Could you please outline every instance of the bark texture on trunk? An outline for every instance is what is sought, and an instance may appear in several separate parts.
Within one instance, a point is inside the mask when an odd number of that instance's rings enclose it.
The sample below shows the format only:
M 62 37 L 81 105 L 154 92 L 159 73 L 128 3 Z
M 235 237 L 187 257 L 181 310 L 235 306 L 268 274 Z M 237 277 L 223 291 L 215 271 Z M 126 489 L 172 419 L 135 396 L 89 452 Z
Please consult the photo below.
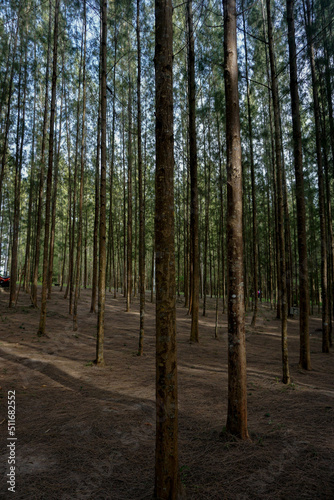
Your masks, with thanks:
M 295 34 L 294 11 L 294 0 L 287 0 L 287 13 L 289 52 L 290 75 L 290 86 L 293 132 L 294 156 L 296 187 L 297 219 L 298 242 L 299 264 L 299 289 L 300 311 L 300 356 L 299 363 L 300 367 L 308 370 L 311 369 L 309 335 L 309 295 L 308 272 L 308 260 L 306 238 L 306 215 L 304 191 L 303 161 L 302 156 L 302 146 L 298 82 Z
M 328 271 L 327 254 L 327 239 L 326 228 L 325 205 L 325 197 L 323 169 L 321 136 L 320 110 L 318 92 L 318 81 L 316 73 L 315 64 L 314 50 L 311 32 L 312 25 L 310 0 L 306 0 L 304 5 L 306 22 L 306 33 L 307 37 L 311 70 L 313 98 L 314 117 L 315 123 L 316 147 L 316 152 L 318 171 L 319 207 L 320 226 L 321 248 L 321 287 L 322 309 L 322 329 L 323 333 L 322 340 L 322 352 L 329 353 L 329 319 L 328 298 L 327 275 Z
M 137 111 L 138 155 L 138 182 L 139 204 L 139 281 L 140 303 L 140 313 L 139 338 L 138 355 L 142 355 L 143 351 L 144 333 L 145 305 L 145 209 L 143 191 L 143 178 L 142 153 L 141 108 L 141 55 L 140 32 L 140 0 L 137 0 L 137 47 L 138 55 L 137 90 Z
M 224 68 L 226 111 L 227 178 L 227 242 L 228 292 L 228 411 L 226 427 L 227 431 L 243 439 L 248 439 L 247 419 L 246 364 L 244 296 L 243 263 L 242 206 L 242 176 L 240 130 L 238 82 L 237 48 L 236 25 L 236 0 L 224 0 L 223 4 L 224 12 Z
M 79 196 L 79 215 L 78 226 L 77 245 L 76 268 L 74 304 L 73 319 L 73 330 L 76 331 L 78 327 L 77 322 L 77 315 L 81 273 L 81 255 L 82 243 L 83 213 L 82 215 L 83 207 L 84 185 L 85 148 L 85 138 L 86 96 L 86 38 L 87 34 L 86 25 L 86 0 L 84 0 L 84 16 L 83 25 L 84 35 L 83 74 L 83 105 L 82 126 L 81 149 L 80 187 Z
M 189 110 L 189 149 L 190 171 L 191 197 L 190 203 L 191 205 L 190 214 L 191 266 L 191 328 L 190 340 L 194 342 L 199 342 L 198 322 L 199 310 L 199 246 L 198 201 L 197 170 L 197 151 L 196 128 L 196 97 L 195 74 L 195 63 L 194 40 L 193 25 L 192 0 L 188 0 L 187 6 L 188 26 L 188 88 Z
M 278 85 L 275 67 L 275 60 L 272 23 L 271 16 L 271 0 L 267 0 L 267 13 L 269 50 L 271 77 L 271 83 L 273 104 L 274 120 L 275 146 L 276 169 L 277 185 L 277 204 L 279 251 L 279 260 L 280 278 L 278 294 L 278 299 L 280 302 L 281 319 L 282 363 L 283 376 L 282 381 L 286 384 L 290 383 L 290 377 L 288 359 L 287 330 L 287 297 L 286 274 L 285 246 L 284 229 L 283 183 L 282 150 L 280 130 L 280 119 L 279 102 Z
M 107 14 L 108 0 L 103 0 L 101 5 L 102 15 L 102 32 L 101 43 L 102 47 L 101 62 L 101 163 L 100 186 L 100 214 L 99 237 L 99 270 L 98 293 L 98 316 L 97 333 L 96 356 L 95 363 L 100 366 L 104 366 L 104 322 L 105 308 L 106 286 L 106 122 L 107 100 L 107 87 L 106 83 L 107 67 Z
M 47 178 L 45 211 L 45 231 L 44 238 L 43 261 L 43 268 L 42 291 L 40 317 L 38 332 L 38 335 L 45 335 L 46 322 L 47 302 L 48 263 L 48 251 L 49 243 L 50 221 L 50 209 L 51 203 L 52 181 L 53 161 L 54 151 L 54 127 L 55 119 L 56 97 L 57 69 L 58 30 L 58 21 L 60 0 L 56 0 L 55 5 L 54 34 L 53 59 L 52 89 L 50 121 L 49 144 L 49 152 Z
M 172 500 L 177 498 L 180 485 L 178 462 L 178 412 L 177 389 L 176 332 L 176 302 L 174 231 L 174 201 L 173 102 L 173 79 L 172 75 L 173 55 L 172 0 L 155 0 L 155 72 L 156 94 L 156 191 L 155 214 L 156 276 L 156 437 L 155 460 L 155 481 L 154 498 L 161 500 Z

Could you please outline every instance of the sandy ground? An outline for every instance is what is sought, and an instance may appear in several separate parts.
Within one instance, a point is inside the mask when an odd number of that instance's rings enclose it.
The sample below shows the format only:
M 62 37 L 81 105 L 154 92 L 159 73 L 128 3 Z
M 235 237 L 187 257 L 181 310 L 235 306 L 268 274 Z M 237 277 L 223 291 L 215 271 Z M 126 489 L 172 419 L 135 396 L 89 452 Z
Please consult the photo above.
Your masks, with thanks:
M 136 500 L 152 498 L 154 476 L 155 414 L 155 361 L 155 305 L 147 302 L 146 319 L 145 353 L 141 358 L 137 357 L 139 314 L 138 298 L 134 299 L 131 312 L 125 313 L 125 298 L 107 293 L 105 344 L 106 367 L 98 368 L 92 364 L 95 354 L 96 315 L 89 313 L 91 290 L 82 290 L 80 299 L 78 332 L 73 332 L 72 319 L 68 314 L 68 303 L 56 286 L 48 305 L 47 338 L 37 338 L 39 311 L 30 307 L 29 296 L 21 292 L 16 310 L 8 310 L 8 290 L 0 290 L 1 413 L 0 417 L 1 443 L 0 471 L 3 479 L 8 472 L 7 392 L 16 390 L 16 499 L 43 500 L 91 499 Z M 268 306 L 262 303 L 256 328 L 250 328 L 250 312 L 247 316 L 248 414 L 251 442 L 240 442 L 220 435 L 226 421 L 227 399 L 227 344 L 226 315 L 220 314 L 219 340 L 214 339 L 215 312 L 213 299 L 208 300 L 208 316 L 200 319 L 200 344 L 189 344 L 190 320 L 180 298 L 177 305 L 178 365 L 179 389 L 179 460 L 182 480 L 189 500 L 300 499 L 334 499 L 334 354 L 321 354 L 321 318 L 312 317 L 310 323 L 312 372 L 299 370 L 298 318 L 288 321 L 289 354 L 292 383 L 288 387 L 281 384 L 280 323 Z M 13 498 L 4 478 L 0 488 L 0 498 Z

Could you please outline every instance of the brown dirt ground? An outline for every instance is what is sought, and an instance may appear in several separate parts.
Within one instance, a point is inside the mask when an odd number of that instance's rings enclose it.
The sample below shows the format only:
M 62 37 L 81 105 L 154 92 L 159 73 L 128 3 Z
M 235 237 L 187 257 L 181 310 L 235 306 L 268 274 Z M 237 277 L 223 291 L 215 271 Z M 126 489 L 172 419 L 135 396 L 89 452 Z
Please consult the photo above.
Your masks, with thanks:
M 16 310 L 8 310 L 8 292 L 3 290 L 0 296 L 1 416 L 2 442 L 0 466 L 4 478 L 8 453 L 6 449 L 7 429 L 6 407 L 8 390 L 16 390 L 16 450 L 17 466 L 15 498 L 56 500 L 85 499 L 139 500 L 152 498 L 154 466 L 155 418 L 154 305 L 147 302 L 145 352 L 142 358 L 136 356 L 139 324 L 138 299 L 134 299 L 131 312 L 126 314 L 124 297 L 113 299 L 111 293 L 107 294 L 105 330 L 105 369 L 92 366 L 95 353 L 96 315 L 89 313 L 90 290 L 81 291 L 78 332 L 72 332 L 72 321 L 67 312 L 68 305 L 58 288 L 54 288 L 52 298 L 48 305 L 47 330 L 49 338 L 39 339 L 36 335 L 40 311 L 30 308 L 29 297 L 21 292 Z M 209 300 L 208 318 L 200 317 L 200 345 L 189 345 L 190 320 L 179 299 L 177 306 L 179 401 L 179 447 L 181 476 L 189 499 L 213 500 L 232 499 L 334 499 L 334 415 L 333 354 L 321 354 L 320 318 L 312 317 L 310 322 L 312 371 L 306 372 L 298 369 L 298 318 L 289 320 L 289 353 L 292 384 L 285 387 L 281 382 L 281 366 L 279 324 L 273 311 L 262 304 L 256 329 L 247 328 L 248 396 L 248 413 L 251 442 L 240 442 L 220 435 L 226 420 L 227 400 L 227 381 L 226 316 L 220 315 L 219 341 L 214 339 L 214 300 Z M 0 498 L 10 498 L 3 480 L 0 490 Z M 248 326 L 251 318 L 247 315 Z

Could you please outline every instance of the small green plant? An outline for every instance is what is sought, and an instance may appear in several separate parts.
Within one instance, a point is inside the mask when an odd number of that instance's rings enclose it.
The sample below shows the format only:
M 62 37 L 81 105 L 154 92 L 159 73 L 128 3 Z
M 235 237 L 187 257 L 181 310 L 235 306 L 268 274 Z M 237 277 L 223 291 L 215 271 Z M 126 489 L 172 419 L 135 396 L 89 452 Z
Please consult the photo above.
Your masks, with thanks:
M 85 366 L 90 367 L 92 367 L 94 363 L 92 362 L 94 361 L 90 361 L 86 363 Z

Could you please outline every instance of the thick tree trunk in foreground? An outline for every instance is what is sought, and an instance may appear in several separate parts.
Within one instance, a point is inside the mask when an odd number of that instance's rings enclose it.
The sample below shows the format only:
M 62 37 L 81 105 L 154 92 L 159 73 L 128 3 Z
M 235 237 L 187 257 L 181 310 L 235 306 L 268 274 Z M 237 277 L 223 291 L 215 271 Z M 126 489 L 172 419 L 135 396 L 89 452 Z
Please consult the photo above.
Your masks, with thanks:
M 49 153 L 47 179 L 45 215 L 45 231 L 44 240 L 43 263 L 43 269 L 42 292 L 40 318 L 38 331 L 38 335 L 45 335 L 47 304 L 47 291 L 48 269 L 48 253 L 50 224 L 50 208 L 51 202 L 52 180 L 53 159 L 54 147 L 54 126 L 55 118 L 56 96 L 57 68 L 58 29 L 58 20 L 60 0 L 56 0 L 55 5 L 54 34 L 53 63 L 52 86 L 51 111 L 50 118 L 49 147 Z
M 306 238 L 306 217 L 304 189 L 301 130 L 299 103 L 298 81 L 296 53 L 294 13 L 294 0 L 287 0 L 287 14 L 288 30 L 289 52 L 290 76 L 290 87 L 293 130 L 294 156 L 296 187 L 297 219 L 298 242 L 299 264 L 299 284 L 300 318 L 299 322 L 300 330 L 300 356 L 299 363 L 300 367 L 308 370 L 311 369 L 310 356 L 309 331 L 309 295 L 308 272 L 308 262 Z
M 102 29 L 101 46 L 102 44 L 101 65 L 101 164 L 100 187 L 100 215 L 99 238 L 99 270 L 98 293 L 98 316 L 97 333 L 96 356 L 95 363 L 100 366 L 104 366 L 104 321 L 105 307 L 106 285 L 106 121 L 107 99 L 106 77 L 107 71 L 107 10 L 108 0 L 103 0 L 101 5 Z
M 224 0 L 223 4 L 224 12 L 224 50 L 225 58 L 224 67 L 226 111 L 227 179 L 227 232 L 228 288 L 228 411 L 226 427 L 227 431 L 243 439 L 248 439 L 247 418 L 247 400 L 245 330 L 244 293 L 243 270 L 243 246 L 242 223 L 242 178 L 238 81 L 236 22 L 236 0 Z
M 283 383 L 287 384 L 290 383 L 290 379 L 288 359 L 287 332 L 287 299 L 286 276 L 285 246 L 284 235 L 284 218 L 283 195 L 283 184 L 281 147 L 280 124 L 279 103 L 278 86 L 275 67 L 275 61 L 271 12 L 270 0 L 267 0 L 267 6 L 269 51 L 271 75 L 271 83 L 273 103 L 274 118 L 275 140 L 276 173 L 277 179 L 278 230 L 280 265 L 280 278 L 278 294 L 278 298 L 281 304 L 281 327 L 282 355 Z
M 173 138 L 173 80 L 172 76 L 173 52 L 172 0 L 155 0 L 155 72 L 156 94 L 156 194 L 155 217 L 156 267 L 156 438 L 155 461 L 155 481 L 154 498 L 161 500 L 173 500 L 177 498 L 180 485 L 178 462 L 178 412 L 177 389 L 176 332 L 176 305 L 174 230 L 174 188 L 173 183 L 174 167 Z

